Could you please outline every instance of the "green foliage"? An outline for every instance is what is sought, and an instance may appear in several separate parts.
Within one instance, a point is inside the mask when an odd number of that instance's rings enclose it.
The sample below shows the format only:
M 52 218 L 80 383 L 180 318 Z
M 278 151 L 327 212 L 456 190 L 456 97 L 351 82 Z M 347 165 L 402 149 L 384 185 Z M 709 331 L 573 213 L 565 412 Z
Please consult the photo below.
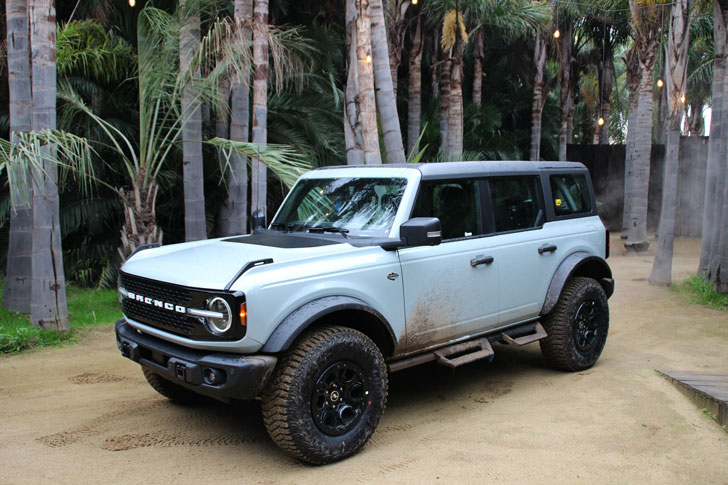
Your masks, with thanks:
M 696 275 L 693 275 L 679 284 L 673 284 L 672 288 L 679 291 L 688 299 L 692 302 L 714 309 L 728 312 L 728 296 L 718 293 L 713 284 Z
M 117 292 L 113 290 L 86 290 L 73 287 L 67 287 L 67 301 L 71 332 L 59 332 L 30 326 L 27 316 L 0 308 L 0 354 L 16 353 L 33 348 L 55 346 L 74 341 L 82 328 L 91 326 L 111 323 L 121 317 L 117 298 Z

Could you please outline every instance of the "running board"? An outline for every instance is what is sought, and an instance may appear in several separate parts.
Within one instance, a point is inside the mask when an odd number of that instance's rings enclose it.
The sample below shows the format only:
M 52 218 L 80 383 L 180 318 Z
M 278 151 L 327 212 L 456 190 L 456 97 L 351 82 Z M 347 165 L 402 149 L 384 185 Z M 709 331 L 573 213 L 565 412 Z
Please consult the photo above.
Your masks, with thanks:
M 462 365 L 486 358 L 492 361 L 494 352 L 487 337 L 478 340 L 461 343 L 439 349 L 433 352 L 436 358 L 437 363 L 453 369 Z M 454 358 L 449 358 L 454 355 L 459 355 Z
M 534 329 L 535 333 L 522 336 L 515 338 L 510 337 L 507 333 L 503 333 L 501 337 L 502 342 L 508 344 L 514 345 L 521 346 L 540 340 L 548 336 L 544 328 L 540 323 L 536 323 Z

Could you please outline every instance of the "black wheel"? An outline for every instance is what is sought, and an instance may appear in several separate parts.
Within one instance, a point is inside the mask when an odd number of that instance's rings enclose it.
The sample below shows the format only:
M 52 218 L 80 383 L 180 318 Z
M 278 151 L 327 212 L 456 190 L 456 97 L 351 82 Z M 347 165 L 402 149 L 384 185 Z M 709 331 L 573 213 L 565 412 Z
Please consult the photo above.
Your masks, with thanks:
M 143 374 L 150 386 L 160 394 L 166 397 L 172 401 L 179 404 L 191 404 L 200 402 L 203 398 L 198 394 L 163 378 L 145 367 L 142 367 Z
M 273 376 L 262 396 L 262 414 L 268 434 L 278 446 L 300 460 L 313 464 L 325 464 L 351 456 L 364 446 L 375 430 L 386 405 L 388 377 L 383 357 L 377 346 L 365 335 L 353 329 L 342 327 L 325 327 L 304 335 L 279 361 Z
M 575 277 L 568 280 L 554 309 L 543 318 L 542 323 L 549 336 L 539 342 L 544 356 L 554 367 L 568 371 L 577 371 L 589 368 L 597 362 L 606 342 L 609 324 L 609 312 L 606 294 L 600 284 L 593 279 L 584 277 Z

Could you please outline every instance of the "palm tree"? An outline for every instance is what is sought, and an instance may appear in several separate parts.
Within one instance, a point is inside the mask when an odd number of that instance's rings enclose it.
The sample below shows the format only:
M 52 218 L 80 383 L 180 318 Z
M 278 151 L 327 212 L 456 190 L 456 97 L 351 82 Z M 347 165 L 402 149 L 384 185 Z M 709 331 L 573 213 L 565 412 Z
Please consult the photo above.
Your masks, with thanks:
M 652 104 L 653 74 L 656 51 L 661 39 L 661 28 L 664 9 L 654 0 L 639 3 L 635 0 L 630 0 L 634 38 L 640 65 L 641 75 L 636 121 L 635 125 L 628 128 L 635 131 L 631 149 L 632 177 L 631 189 L 628 195 L 630 203 L 626 248 L 638 252 L 645 251 L 649 246 L 647 239 L 647 207 L 652 137 Z
M 416 15 L 416 27 L 413 32 L 412 45 L 409 54 L 408 106 L 407 152 L 410 154 L 415 153 L 418 149 L 417 142 L 420 134 L 421 118 L 422 92 L 422 62 L 423 44 L 422 23 L 421 14 Z
M 385 156 L 388 163 L 405 163 L 405 156 L 393 83 L 392 72 L 396 70 L 396 65 L 393 69 L 390 63 L 391 58 L 389 52 L 382 0 L 370 0 L 371 22 L 371 34 L 372 54 L 377 109 L 382 129 L 385 148 Z
M 705 280 L 714 282 L 720 291 L 724 293 L 728 292 L 728 246 L 728 235 L 720 224 L 725 224 L 728 217 L 725 212 L 725 207 L 728 200 L 726 177 L 726 154 L 728 150 L 728 143 L 725 136 L 728 124 L 728 65 L 726 59 L 728 52 L 728 0 L 713 0 L 714 22 L 714 45 L 715 53 L 713 69 L 712 98 L 712 108 L 706 180 L 706 187 L 699 273 Z
M 182 133 L 183 167 L 185 238 L 188 242 L 207 238 L 206 229 L 205 204 L 203 182 L 202 125 L 202 116 L 201 105 L 195 101 L 194 85 L 188 84 L 182 89 L 181 104 L 181 115 L 184 120 L 181 127 Z M 180 69 L 184 71 L 189 70 L 189 65 L 199 48 L 200 38 L 200 23 L 199 4 L 195 1 L 181 0 L 178 14 L 182 17 L 179 41 L 179 55 Z M 199 78 L 199 72 L 193 73 Z
M 690 27 L 691 23 L 688 0 L 681 0 L 674 3 L 671 10 L 668 44 L 666 52 L 666 89 L 668 105 L 668 129 L 661 213 L 658 234 L 658 243 L 650 279 L 650 284 L 668 286 L 671 282 L 673 247 L 677 198 L 679 149 L 680 145 L 680 123 L 684 112 Z
M 346 0 L 345 20 L 346 54 L 346 68 L 347 76 L 345 90 L 344 129 L 347 163 L 351 165 L 358 165 L 364 163 L 362 131 L 360 113 L 357 50 L 357 22 L 358 14 L 356 6 L 356 0 Z
M 361 122 L 362 144 L 365 164 L 381 164 L 377 124 L 373 74 L 372 67 L 371 22 L 370 4 L 368 0 L 356 0 L 357 4 L 356 35 L 356 44 L 359 103 L 360 107 L 359 114 Z
M 544 33 L 538 33 L 535 38 L 533 60 L 535 68 L 533 91 L 533 97 L 531 121 L 531 139 L 529 156 L 529 160 L 534 161 L 540 160 L 541 125 L 545 96 L 543 91 L 546 60 L 546 45 Z
M 246 161 L 240 154 L 232 154 L 230 158 L 230 166 L 227 172 L 227 196 L 220 210 L 218 232 L 222 236 L 247 233 L 248 198 L 248 174 Z M 232 77 L 229 136 L 231 140 L 245 142 L 249 141 L 250 97 L 250 76 L 245 73 L 236 73 Z M 235 0 L 234 7 L 234 17 L 237 28 L 242 30 L 242 35 L 246 42 L 250 43 L 252 32 L 249 26 L 252 20 L 253 0 Z M 226 113 L 221 108 L 220 113 Z
M 631 220 L 632 186 L 634 182 L 632 157 L 634 152 L 634 141 L 636 133 L 636 129 L 639 95 L 639 88 L 641 83 L 642 73 L 638 58 L 637 46 L 633 45 L 624 58 L 626 79 L 629 89 L 629 96 L 628 127 L 626 144 L 625 159 L 624 197 L 623 208 L 621 238 L 626 240 L 628 231 Z
M 31 132 L 31 113 L 32 101 L 30 79 L 30 61 L 28 16 L 26 0 L 6 0 L 7 26 L 7 46 L 10 122 L 11 142 L 17 142 L 16 132 Z M 6 276 L 2 304 L 8 310 L 30 313 L 32 217 L 31 209 L 17 204 L 12 204 L 10 216 L 9 246 Z
M 252 128 L 252 142 L 263 147 L 267 142 L 267 101 L 269 50 L 268 41 L 268 0 L 255 0 L 253 14 L 253 64 L 254 68 L 253 79 L 253 105 Z M 255 157 L 252 162 L 251 181 L 251 211 L 261 210 L 263 214 L 267 214 L 267 171 L 264 164 Z

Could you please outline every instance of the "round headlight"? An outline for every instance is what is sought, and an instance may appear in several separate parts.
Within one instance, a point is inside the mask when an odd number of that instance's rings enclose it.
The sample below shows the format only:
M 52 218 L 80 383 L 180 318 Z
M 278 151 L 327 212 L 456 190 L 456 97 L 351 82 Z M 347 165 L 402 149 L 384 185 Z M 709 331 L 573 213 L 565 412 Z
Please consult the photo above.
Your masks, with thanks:
M 222 335 L 232 327 L 232 312 L 227 302 L 222 298 L 216 297 L 208 301 L 207 308 L 210 311 L 222 314 L 222 317 L 218 318 L 209 317 L 205 318 L 206 323 L 209 331 L 217 335 Z

